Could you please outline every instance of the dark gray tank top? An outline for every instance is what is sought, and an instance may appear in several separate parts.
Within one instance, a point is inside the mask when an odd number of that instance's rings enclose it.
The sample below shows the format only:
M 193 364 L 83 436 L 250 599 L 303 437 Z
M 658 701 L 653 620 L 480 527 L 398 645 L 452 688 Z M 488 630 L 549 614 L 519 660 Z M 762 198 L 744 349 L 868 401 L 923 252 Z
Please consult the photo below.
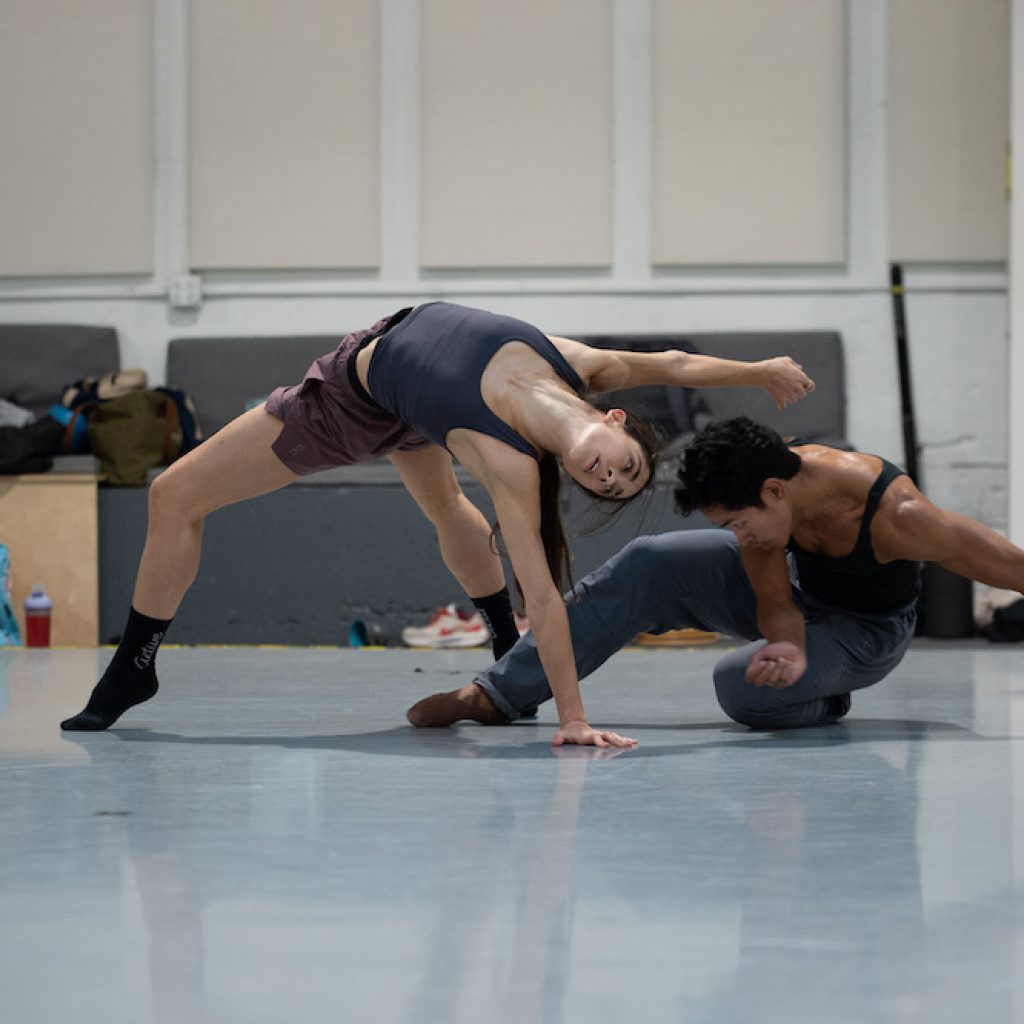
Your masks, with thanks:
M 794 557 L 801 589 L 824 604 L 855 612 L 884 615 L 906 607 L 916 600 L 920 592 L 921 565 L 916 561 L 896 560 L 882 565 L 874 558 L 871 540 L 870 526 L 882 496 L 893 480 L 907 474 L 901 468 L 883 459 L 882 469 L 868 494 L 855 547 L 850 554 L 837 558 L 804 551 L 791 536 L 788 548 Z M 809 442 L 799 439 L 788 442 L 792 448 Z
M 375 347 L 368 372 L 368 385 L 375 402 L 440 446 L 446 446 L 447 433 L 456 428 L 467 428 L 496 438 L 534 458 L 540 458 L 533 446 L 487 406 L 480 392 L 481 377 L 492 356 L 505 344 L 515 340 L 529 345 L 579 394 L 586 390 L 582 380 L 544 333 L 520 320 L 442 301 L 419 305 L 383 334 Z

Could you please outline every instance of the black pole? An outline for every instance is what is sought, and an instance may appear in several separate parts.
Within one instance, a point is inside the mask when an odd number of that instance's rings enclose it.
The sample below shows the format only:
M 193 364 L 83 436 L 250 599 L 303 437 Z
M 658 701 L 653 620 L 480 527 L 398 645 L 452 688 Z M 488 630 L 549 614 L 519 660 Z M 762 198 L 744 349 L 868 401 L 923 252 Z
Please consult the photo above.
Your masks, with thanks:
M 935 638 L 958 638 L 971 636 L 974 632 L 973 611 L 973 587 L 972 582 L 934 563 L 923 566 L 921 596 L 919 600 L 917 634 Z M 906 322 L 902 268 L 899 264 L 890 264 L 890 278 L 898 361 L 903 439 L 906 471 L 913 482 L 920 487 L 919 456 L 911 380 L 908 337 Z
M 902 266 L 894 263 L 890 265 L 890 276 L 899 374 L 902 428 L 905 464 L 906 471 L 914 483 L 920 486 L 917 438 L 910 369 L 909 351 L 905 312 Z

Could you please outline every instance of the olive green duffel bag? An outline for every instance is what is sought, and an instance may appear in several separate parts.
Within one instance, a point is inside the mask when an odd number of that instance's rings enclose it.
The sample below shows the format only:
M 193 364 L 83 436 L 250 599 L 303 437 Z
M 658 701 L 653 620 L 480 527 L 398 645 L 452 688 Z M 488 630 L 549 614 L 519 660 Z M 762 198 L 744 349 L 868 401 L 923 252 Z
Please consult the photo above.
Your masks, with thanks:
M 183 437 L 177 405 L 172 397 L 153 389 L 141 389 L 94 405 L 86 410 L 91 451 L 101 462 L 101 483 L 122 486 L 145 486 L 150 469 L 168 465 L 181 453 Z

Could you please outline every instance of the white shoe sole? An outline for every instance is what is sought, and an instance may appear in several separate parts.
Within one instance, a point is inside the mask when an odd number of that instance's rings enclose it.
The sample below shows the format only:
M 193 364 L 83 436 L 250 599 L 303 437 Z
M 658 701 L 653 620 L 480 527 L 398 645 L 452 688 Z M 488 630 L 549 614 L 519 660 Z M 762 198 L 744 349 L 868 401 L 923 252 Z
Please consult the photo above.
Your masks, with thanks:
M 408 646 L 412 647 L 442 649 L 455 648 L 467 648 L 481 646 L 487 643 L 488 636 L 479 637 L 474 635 L 455 634 L 449 637 L 425 638 L 409 638 L 403 637 L 403 642 Z

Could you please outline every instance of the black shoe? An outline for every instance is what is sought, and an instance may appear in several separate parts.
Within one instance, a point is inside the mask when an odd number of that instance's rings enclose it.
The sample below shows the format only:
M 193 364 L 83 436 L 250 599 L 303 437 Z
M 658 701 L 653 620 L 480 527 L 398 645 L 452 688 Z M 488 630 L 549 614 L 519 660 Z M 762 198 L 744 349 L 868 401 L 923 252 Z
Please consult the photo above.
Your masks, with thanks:
M 851 706 L 851 694 L 844 694 L 828 696 L 826 699 L 826 708 L 827 712 L 826 717 L 834 723 L 838 721 L 850 712 Z

